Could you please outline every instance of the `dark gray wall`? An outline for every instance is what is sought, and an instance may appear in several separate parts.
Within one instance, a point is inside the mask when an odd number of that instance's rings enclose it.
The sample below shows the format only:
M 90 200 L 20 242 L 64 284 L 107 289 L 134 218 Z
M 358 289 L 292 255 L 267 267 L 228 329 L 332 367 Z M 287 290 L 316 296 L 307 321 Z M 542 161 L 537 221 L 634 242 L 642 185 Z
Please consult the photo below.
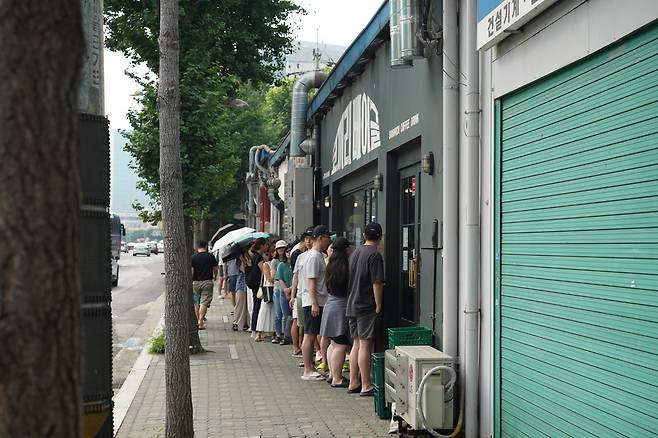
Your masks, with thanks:
M 323 187 L 331 187 L 332 198 L 338 200 L 336 186 L 342 182 L 348 184 L 351 178 L 355 178 L 368 163 L 377 162 L 377 171 L 384 176 L 384 191 L 379 193 L 378 217 L 385 231 L 385 252 L 387 260 L 387 282 L 395 281 L 400 270 L 392 256 L 398 231 L 385 225 L 397 214 L 397 204 L 387 208 L 388 204 L 396 203 L 397 196 L 391 196 L 396 189 L 398 157 L 408 149 L 407 145 L 420 143 L 420 148 L 415 151 L 413 161 L 420 161 L 423 154 L 432 150 L 435 160 L 435 171 L 433 176 L 422 174 L 420 182 L 421 190 L 421 247 L 431 247 L 432 220 L 442 218 L 442 187 L 441 156 L 442 152 L 441 111 L 442 70 L 441 57 L 434 52 L 430 59 L 417 59 L 413 68 L 401 70 L 389 68 L 390 48 L 388 41 L 380 47 L 364 71 L 343 93 L 321 121 L 320 151 L 322 165 Z M 339 126 L 345 110 L 353 104 L 355 98 L 365 93 L 377 107 L 381 145 L 343 168 L 332 169 L 332 163 L 337 162 L 333 148 Z M 436 278 L 437 288 L 433 289 L 433 250 L 421 250 L 420 307 L 420 324 L 432 327 L 431 315 L 435 313 L 439 316 L 436 322 L 437 332 L 440 332 L 441 298 L 441 264 L 438 256 Z M 389 131 L 401 127 L 400 132 L 389 139 Z M 405 121 L 410 121 L 404 132 L 400 125 Z M 411 126 L 414 115 L 418 115 L 416 126 Z M 359 115 L 352 114 L 352 120 L 359 121 Z M 432 308 L 436 292 L 436 313 Z M 393 305 L 394 301 L 385 301 Z M 335 213 L 328 216 L 335 218 Z

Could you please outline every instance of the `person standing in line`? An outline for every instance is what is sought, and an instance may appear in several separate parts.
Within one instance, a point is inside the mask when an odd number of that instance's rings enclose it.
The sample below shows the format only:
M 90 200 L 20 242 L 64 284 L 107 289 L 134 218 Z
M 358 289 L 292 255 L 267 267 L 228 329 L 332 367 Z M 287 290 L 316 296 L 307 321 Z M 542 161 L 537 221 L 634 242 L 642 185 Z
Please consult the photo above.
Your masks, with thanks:
M 281 315 L 281 323 L 283 334 L 283 338 L 279 344 L 282 345 L 289 345 L 291 342 L 291 330 L 292 312 L 289 303 L 291 295 L 292 275 L 292 270 L 289 261 L 290 252 L 286 249 L 283 260 L 279 263 L 276 271 L 275 280 L 279 287 L 280 293 L 279 303 Z
M 234 312 L 233 331 L 243 330 L 243 331 L 248 329 L 249 314 L 247 308 L 247 289 L 244 272 L 248 261 L 246 255 L 242 254 L 239 258 L 235 260 L 235 264 L 238 268 L 238 273 L 235 277 L 235 301 Z
M 199 330 L 205 330 L 206 328 L 204 320 L 207 310 L 210 306 L 213 298 L 214 281 L 217 279 L 218 269 L 218 263 L 214 255 L 208 252 L 208 245 L 206 241 L 200 240 L 197 246 L 197 253 L 193 255 L 191 260 L 194 298 L 197 321 Z
M 302 268 L 303 264 L 303 256 L 312 246 L 313 242 L 312 235 L 313 227 L 309 227 L 304 231 L 300 237 L 300 242 L 297 249 L 294 250 L 291 255 L 291 266 L 293 273 L 289 306 L 292 310 L 291 334 L 293 349 L 292 357 L 302 357 L 301 345 L 303 338 L 303 328 L 304 324 L 303 311 L 301 303 L 301 289 L 300 284 L 305 284 L 305 279 L 300 283 L 300 278 L 303 274 Z
M 371 379 L 371 354 L 374 348 L 374 340 L 382 309 L 383 291 L 385 277 L 383 259 L 377 248 L 383 233 L 381 226 L 374 222 L 367 225 L 364 232 L 365 244 L 356 249 L 350 258 L 350 272 L 346 313 L 353 345 L 350 357 L 350 382 L 348 392 L 353 393 L 360 392 L 360 396 L 373 396 L 374 390 Z
M 325 282 L 326 266 L 323 254 L 331 242 L 329 229 L 323 225 L 317 225 L 313 231 L 313 245 L 304 259 L 304 267 L 306 282 L 302 290 L 302 304 L 304 311 L 304 338 L 302 344 L 302 349 L 304 364 L 303 380 L 324 380 L 323 376 L 317 372 L 313 362 L 315 342 L 320 331 L 322 316 L 322 311 L 328 297 Z M 326 350 L 322 356 L 326 358 Z
M 252 244 L 251 250 L 253 255 L 251 261 L 250 267 L 246 277 L 246 282 L 249 289 L 250 289 L 253 301 L 253 308 L 251 316 L 251 328 L 252 332 L 256 332 L 256 326 L 259 312 L 262 300 L 257 297 L 258 291 L 262 282 L 262 270 L 263 258 L 262 254 L 267 250 L 265 239 L 260 238 L 255 240 Z
M 231 260 L 225 264 L 224 272 L 227 274 L 226 281 L 226 289 L 231 298 L 232 305 L 235 309 L 236 303 L 236 291 L 237 277 L 240 271 L 240 262 L 238 258 Z
M 271 267 L 271 255 L 268 251 L 263 253 L 263 262 L 261 263 L 262 279 L 262 284 L 260 288 L 261 304 L 256 325 L 256 333 L 255 342 L 261 342 L 264 336 L 272 336 L 274 339 L 273 296 L 274 276 Z
M 274 295 L 273 299 L 274 311 L 274 328 L 276 335 L 272 341 L 272 343 L 282 343 L 285 337 L 285 327 L 283 306 L 281 305 L 284 300 L 285 302 L 285 307 L 288 307 L 287 301 L 288 302 L 277 278 L 278 268 L 281 263 L 287 262 L 286 253 L 287 243 L 283 240 L 278 240 L 275 245 L 275 252 L 272 260 L 270 263 L 271 268 L 274 278 Z
M 331 386 L 335 388 L 347 388 L 350 380 L 343 378 L 342 373 L 347 351 L 351 344 L 349 336 L 349 328 L 346 316 L 348 282 L 349 278 L 349 264 L 348 253 L 349 243 L 345 237 L 339 237 L 332 243 L 332 249 L 327 266 L 325 281 L 329 297 L 324 307 L 320 331 L 320 335 L 331 341 L 327 351 L 327 358 L 331 379 Z

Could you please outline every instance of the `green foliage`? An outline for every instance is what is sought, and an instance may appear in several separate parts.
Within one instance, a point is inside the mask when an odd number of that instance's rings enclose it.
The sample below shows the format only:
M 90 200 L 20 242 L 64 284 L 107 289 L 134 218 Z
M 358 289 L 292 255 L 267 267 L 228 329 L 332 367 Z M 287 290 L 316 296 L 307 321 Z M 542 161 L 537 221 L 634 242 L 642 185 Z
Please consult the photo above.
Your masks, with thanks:
M 150 342 L 149 353 L 152 354 L 164 354 L 165 348 L 165 336 L 163 331 L 160 331 L 151 338 Z
M 282 65 L 283 58 L 292 48 L 289 20 L 291 14 L 302 11 L 290 0 L 260 0 L 256 1 L 226 0 L 219 2 L 203 0 L 180 0 L 180 31 L 181 153 L 184 206 L 187 214 L 196 220 L 207 217 L 212 203 L 226 197 L 235 198 L 233 193 L 240 184 L 240 175 L 248 156 L 249 146 L 269 142 L 262 109 L 265 96 L 264 84 L 270 83 L 274 74 Z M 139 101 L 141 108 L 130 112 L 128 116 L 133 130 L 126 133 L 129 141 L 125 148 L 134 158 L 134 168 L 140 179 L 138 185 L 153 201 L 153 207 L 159 205 L 159 146 L 157 84 L 159 57 L 157 41 L 159 30 L 159 0 L 105 0 L 107 34 L 106 43 L 108 48 L 123 52 L 133 63 L 146 65 L 151 72 L 143 76 L 132 75 L 143 88 Z M 250 104 L 246 109 L 231 108 L 228 104 L 236 96 Z M 142 207 L 141 218 L 155 224 L 159 219 L 159 212 L 152 214 Z
M 263 116 L 266 122 L 265 130 L 268 138 L 271 142 L 277 142 L 283 139 L 289 130 L 290 124 L 291 107 L 292 101 L 291 97 L 293 87 L 296 79 L 292 77 L 287 77 L 282 80 L 276 85 L 269 88 L 265 97 L 265 101 L 263 107 Z

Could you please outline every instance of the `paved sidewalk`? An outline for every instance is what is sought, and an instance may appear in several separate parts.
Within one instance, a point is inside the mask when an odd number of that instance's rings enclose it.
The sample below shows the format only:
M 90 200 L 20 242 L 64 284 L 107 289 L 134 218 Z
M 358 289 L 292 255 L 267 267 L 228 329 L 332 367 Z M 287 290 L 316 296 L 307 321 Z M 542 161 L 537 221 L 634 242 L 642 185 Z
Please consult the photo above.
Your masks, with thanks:
M 333 389 L 324 382 L 305 382 L 300 379 L 301 370 L 298 366 L 299 359 L 291 358 L 291 347 L 275 345 L 269 342 L 255 343 L 246 332 L 231 331 L 230 300 L 222 300 L 215 297 L 208 316 L 208 330 L 201 332 L 203 347 L 214 352 L 191 357 L 191 373 L 195 437 L 388 437 L 388 421 L 379 419 L 374 413 L 373 398 L 347 394 L 346 389 Z M 154 356 L 117 436 L 121 438 L 141 438 L 163 436 L 165 411 L 164 356 Z

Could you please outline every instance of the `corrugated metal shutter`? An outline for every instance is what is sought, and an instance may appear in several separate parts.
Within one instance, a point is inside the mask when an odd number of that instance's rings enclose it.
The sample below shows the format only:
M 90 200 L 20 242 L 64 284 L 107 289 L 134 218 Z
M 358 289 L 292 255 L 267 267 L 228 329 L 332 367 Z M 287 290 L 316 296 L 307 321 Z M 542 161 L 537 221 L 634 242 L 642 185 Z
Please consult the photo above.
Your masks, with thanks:
M 603 51 L 502 99 L 499 116 L 498 166 L 499 172 L 499 262 L 497 342 L 497 425 L 502 436 L 658 436 L 658 26 L 653 26 Z

